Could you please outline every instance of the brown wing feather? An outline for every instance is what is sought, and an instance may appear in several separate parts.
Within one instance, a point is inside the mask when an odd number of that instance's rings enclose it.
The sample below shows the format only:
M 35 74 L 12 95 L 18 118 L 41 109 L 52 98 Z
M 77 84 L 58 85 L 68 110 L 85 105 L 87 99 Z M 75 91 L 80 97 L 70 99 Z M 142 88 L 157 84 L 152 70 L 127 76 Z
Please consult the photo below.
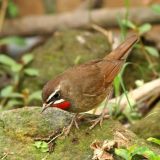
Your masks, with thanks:
M 132 36 L 127 39 L 114 50 L 108 55 L 99 63 L 99 67 L 101 68 L 102 72 L 102 74 L 104 74 L 106 78 L 105 77 L 105 82 L 107 83 L 111 83 L 114 79 L 115 77 L 119 72 L 125 61 L 133 46 L 138 40 L 138 36 L 136 35 L 134 35 Z
M 108 55 L 105 57 L 104 56 L 104 60 L 106 59 L 117 60 L 126 59 L 134 44 L 138 41 L 139 37 L 137 35 L 133 35 L 131 36 L 122 43 L 114 50 Z

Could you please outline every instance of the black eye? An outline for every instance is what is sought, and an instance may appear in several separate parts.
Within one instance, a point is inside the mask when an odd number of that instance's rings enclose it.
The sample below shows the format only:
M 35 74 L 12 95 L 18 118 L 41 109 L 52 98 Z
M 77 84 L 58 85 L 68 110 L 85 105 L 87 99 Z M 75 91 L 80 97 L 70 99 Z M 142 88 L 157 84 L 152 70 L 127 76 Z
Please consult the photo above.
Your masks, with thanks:
M 57 92 L 54 96 L 55 99 L 58 99 L 60 96 L 60 92 Z
M 60 92 L 55 93 L 52 97 L 49 97 L 51 98 L 47 100 L 47 104 L 53 101 L 54 103 L 54 101 L 59 99 L 61 95 L 60 96 Z

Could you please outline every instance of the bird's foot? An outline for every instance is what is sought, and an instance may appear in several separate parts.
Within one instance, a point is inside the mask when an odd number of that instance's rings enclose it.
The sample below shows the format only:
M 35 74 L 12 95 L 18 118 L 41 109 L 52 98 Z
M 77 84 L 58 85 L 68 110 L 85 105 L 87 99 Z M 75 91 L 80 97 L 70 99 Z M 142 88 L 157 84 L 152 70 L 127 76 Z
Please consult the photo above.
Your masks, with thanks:
M 79 131 L 79 125 L 78 127 L 77 119 L 79 119 L 77 113 L 72 119 L 70 123 L 67 127 L 64 127 L 64 135 L 67 136 L 68 136 L 70 132 L 72 127 L 73 127 L 74 124 L 75 126 Z
M 89 127 L 90 130 L 94 128 L 98 123 L 102 129 L 102 124 L 104 119 L 108 119 L 110 116 L 111 115 L 106 115 L 102 113 L 99 117 L 93 120 L 91 120 L 92 125 Z

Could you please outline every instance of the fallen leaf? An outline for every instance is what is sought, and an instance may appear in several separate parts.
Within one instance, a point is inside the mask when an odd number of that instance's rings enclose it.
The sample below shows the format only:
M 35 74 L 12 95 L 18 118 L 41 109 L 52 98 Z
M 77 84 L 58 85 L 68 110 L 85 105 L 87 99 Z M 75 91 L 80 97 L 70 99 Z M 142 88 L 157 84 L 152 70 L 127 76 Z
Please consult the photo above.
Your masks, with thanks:
M 113 155 L 110 153 L 108 152 L 116 146 L 116 142 L 114 141 L 112 141 L 106 140 L 102 142 L 95 140 L 97 141 L 95 141 L 90 145 L 91 149 L 92 149 L 94 150 L 92 160 L 114 160 Z

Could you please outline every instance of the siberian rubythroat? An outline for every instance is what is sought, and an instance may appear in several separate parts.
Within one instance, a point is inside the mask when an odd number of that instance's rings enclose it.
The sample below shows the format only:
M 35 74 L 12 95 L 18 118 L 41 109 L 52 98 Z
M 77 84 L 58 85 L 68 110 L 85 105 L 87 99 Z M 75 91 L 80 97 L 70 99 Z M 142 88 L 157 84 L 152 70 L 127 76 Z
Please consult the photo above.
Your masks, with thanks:
M 44 87 L 42 92 L 43 106 L 44 110 L 49 107 L 55 107 L 72 112 L 76 113 L 85 112 L 90 110 L 96 107 L 103 101 L 110 90 L 109 88 L 112 84 L 114 79 L 119 72 L 123 65 L 132 47 L 138 40 L 138 36 L 134 35 L 127 39 L 114 50 L 109 54 L 102 59 L 93 60 L 87 63 L 75 66 L 67 70 L 63 73 L 59 75 L 55 78 L 47 82 Z

